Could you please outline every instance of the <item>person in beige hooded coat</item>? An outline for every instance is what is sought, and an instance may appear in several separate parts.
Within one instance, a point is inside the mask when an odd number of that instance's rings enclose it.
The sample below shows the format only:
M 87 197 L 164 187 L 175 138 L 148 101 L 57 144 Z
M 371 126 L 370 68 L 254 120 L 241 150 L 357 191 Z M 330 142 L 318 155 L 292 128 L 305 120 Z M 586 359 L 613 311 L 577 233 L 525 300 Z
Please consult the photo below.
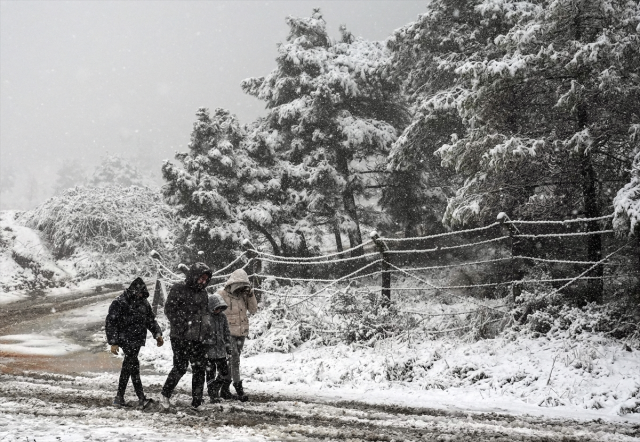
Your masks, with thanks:
M 229 388 L 232 380 L 239 399 L 245 401 L 249 399 L 244 393 L 240 373 L 240 356 L 244 343 L 245 339 L 249 332 L 249 326 L 248 313 L 255 314 L 258 308 L 256 299 L 247 274 L 244 270 L 238 269 L 233 272 L 226 283 L 224 288 L 219 290 L 218 293 L 224 300 L 228 307 L 224 312 L 228 320 L 231 338 L 230 374 L 224 377 L 220 397 L 227 399 L 232 398 Z

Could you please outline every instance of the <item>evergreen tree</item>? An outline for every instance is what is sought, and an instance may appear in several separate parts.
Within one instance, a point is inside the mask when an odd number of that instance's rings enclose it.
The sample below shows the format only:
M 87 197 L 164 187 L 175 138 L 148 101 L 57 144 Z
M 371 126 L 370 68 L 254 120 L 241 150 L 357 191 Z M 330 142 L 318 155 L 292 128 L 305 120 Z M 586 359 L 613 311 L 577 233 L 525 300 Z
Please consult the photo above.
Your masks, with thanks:
M 134 186 L 145 187 L 152 187 L 152 184 L 142 171 L 139 170 L 132 160 L 128 160 L 117 154 L 107 154 L 101 158 L 101 162 L 96 168 L 94 172 L 86 183 L 92 186 L 102 186 L 119 185 L 125 187 Z
M 342 250 L 340 231 L 346 231 L 352 247 L 362 243 L 359 212 L 357 202 L 366 189 L 363 176 L 359 169 L 378 158 L 386 156 L 390 146 L 397 136 L 396 127 L 401 126 L 405 112 L 400 101 L 398 87 L 381 75 L 389 56 L 382 44 L 356 39 L 343 27 L 341 41 L 333 42 L 327 34 L 325 22 L 318 10 L 314 10 L 312 17 L 306 18 L 287 17 L 286 21 L 290 28 L 286 43 L 279 45 L 276 69 L 265 77 L 246 79 L 242 84 L 244 91 L 265 101 L 269 112 L 265 122 L 271 130 L 278 132 L 279 136 L 275 151 L 283 165 L 296 169 L 286 176 L 302 176 L 301 167 L 309 177 L 304 184 L 307 194 L 307 209 L 317 224 L 326 223 L 333 227 L 338 250 Z
M 85 169 L 78 160 L 64 160 L 57 173 L 57 178 L 55 184 L 54 191 L 55 195 L 60 195 L 66 190 L 81 184 L 85 181 Z
M 424 84 L 436 88 L 432 97 L 422 103 L 423 108 L 450 110 L 454 124 L 446 125 L 448 116 L 432 112 L 425 113 L 431 119 L 413 121 L 427 133 L 430 127 L 451 127 L 450 140 L 443 142 L 435 133 L 437 152 L 445 165 L 453 168 L 466 180 L 446 207 L 445 222 L 452 226 L 493 221 L 497 212 L 504 211 L 517 217 L 535 219 L 562 219 L 578 212 L 590 218 L 609 212 L 617 182 L 627 181 L 632 159 L 638 148 L 637 137 L 640 95 L 639 5 L 637 1 L 583 0 L 565 0 L 528 2 L 484 0 L 473 2 L 465 9 L 461 2 L 438 2 L 431 5 L 461 4 L 459 11 L 448 9 L 453 16 L 471 16 L 469 28 L 462 25 L 444 44 L 453 46 L 449 54 L 436 54 L 432 67 L 433 79 Z M 588 260 L 599 261 L 601 253 L 600 235 L 589 235 L 586 243 Z M 593 286 L 586 301 L 601 301 L 601 287 Z M 587 225 L 589 231 L 600 230 L 597 221 Z M 397 153 L 407 157 L 416 152 L 415 148 Z M 593 275 L 602 276 L 601 267 Z M 408 38 L 403 44 L 414 45 Z
M 629 183 L 619 190 L 613 202 L 614 208 L 614 220 L 613 225 L 618 234 L 623 235 L 634 235 L 640 240 L 640 151 L 635 156 L 631 172 L 631 178 Z
M 177 213 L 183 220 L 183 225 L 187 240 L 194 252 L 203 251 L 205 260 L 215 265 L 222 265 L 232 257 L 231 251 L 244 239 L 250 237 L 245 225 L 238 218 L 233 206 L 240 196 L 241 184 L 240 180 L 247 158 L 242 153 L 240 146 L 244 133 L 236 118 L 224 109 L 217 109 L 212 119 L 207 109 L 202 108 L 197 111 L 188 152 L 177 153 L 175 157 L 180 163 L 181 168 L 166 160 L 162 168 L 162 173 L 166 183 L 162 188 L 166 201 L 177 209 Z
M 467 129 L 459 111 L 461 102 L 470 87 L 455 71 L 458 62 L 473 59 L 479 60 L 492 57 L 496 50 L 491 41 L 507 27 L 502 17 L 483 18 L 476 8 L 477 2 L 457 0 L 433 0 L 427 7 L 427 12 L 419 16 L 416 21 L 396 30 L 386 43 L 393 55 L 388 68 L 389 75 L 401 85 L 412 106 L 411 122 L 394 144 L 389 157 L 390 183 L 403 183 L 391 186 L 384 192 L 383 205 L 397 221 L 405 227 L 405 234 L 410 237 L 419 223 L 429 231 L 438 231 L 447 203 L 447 198 L 451 197 L 462 182 L 451 171 L 441 166 L 440 161 L 434 154 L 442 145 L 448 143 L 452 137 L 463 137 Z
M 178 214 L 183 218 L 187 241 L 194 251 L 204 251 L 206 261 L 218 265 L 223 265 L 233 258 L 233 251 L 239 249 L 243 240 L 264 238 L 269 243 L 275 254 L 301 254 L 301 234 L 305 227 L 296 223 L 295 211 L 296 199 L 292 197 L 287 177 L 283 177 L 282 168 L 274 156 L 273 146 L 279 135 L 261 129 L 260 120 L 247 129 L 240 126 L 236 117 L 223 109 L 216 109 L 211 117 L 207 109 L 201 108 L 197 112 L 188 152 L 175 154 L 180 166 L 167 161 L 161 170 L 166 183 L 162 190 L 168 203 L 176 207 Z

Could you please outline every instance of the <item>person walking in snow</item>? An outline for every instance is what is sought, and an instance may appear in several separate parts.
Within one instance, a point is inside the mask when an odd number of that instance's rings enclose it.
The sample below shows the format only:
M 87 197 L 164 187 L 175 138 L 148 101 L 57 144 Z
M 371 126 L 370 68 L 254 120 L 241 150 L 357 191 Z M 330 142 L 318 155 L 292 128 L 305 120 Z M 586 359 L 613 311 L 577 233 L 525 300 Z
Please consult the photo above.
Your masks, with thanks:
M 209 310 L 211 314 L 212 334 L 210 338 L 206 342 L 208 346 L 206 357 L 206 369 L 205 369 L 207 389 L 211 404 L 220 402 L 219 395 L 224 377 L 228 376 L 229 370 L 227 362 L 227 355 L 231 354 L 231 339 L 229 326 L 227 318 L 223 311 L 227 309 L 227 305 L 223 298 L 218 294 L 209 295 Z M 216 380 L 216 370 L 218 375 Z
M 170 340 L 173 353 L 173 367 L 166 380 L 161 393 L 161 404 L 166 410 L 171 407 L 170 398 L 176 386 L 191 363 L 192 375 L 192 409 L 198 410 L 202 403 L 203 391 L 205 379 L 205 369 L 207 345 L 205 343 L 212 333 L 206 288 L 210 281 L 212 274 L 211 270 L 203 263 L 194 263 L 186 274 L 185 282 L 173 285 L 167 298 L 164 309 L 166 315 L 170 323 Z
M 127 406 L 124 397 L 125 391 L 130 377 L 139 402 L 139 407 L 144 408 L 152 401 L 144 395 L 143 387 L 140 376 L 140 364 L 138 358 L 139 350 L 145 345 L 147 329 L 151 332 L 159 347 L 163 345 L 162 331 L 156 320 L 151 307 L 147 299 L 149 295 L 146 285 L 142 279 L 137 277 L 126 290 L 111 303 L 105 323 L 105 329 L 108 343 L 111 347 L 111 352 L 116 355 L 122 347 L 124 358 L 120 374 L 117 393 L 112 405 L 120 407 Z
M 240 372 L 240 356 L 244 345 L 245 339 L 249 332 L 249 326 L 248 313 L 255 314 L 258 308 L 256 299 L 247 274 L 244 270 L 238 269 L 231 274 L 223 289 L 218 290 L 218 294 L 223 298 L 228 307 L 224 312 L 228 320 L 231 336 L 230 374 L 224 375 L 220 395 L 224 399 L 233 399 L 229 388 L 232 381 L 239 399 L 246 402 L 249 398 L 244 392 Z

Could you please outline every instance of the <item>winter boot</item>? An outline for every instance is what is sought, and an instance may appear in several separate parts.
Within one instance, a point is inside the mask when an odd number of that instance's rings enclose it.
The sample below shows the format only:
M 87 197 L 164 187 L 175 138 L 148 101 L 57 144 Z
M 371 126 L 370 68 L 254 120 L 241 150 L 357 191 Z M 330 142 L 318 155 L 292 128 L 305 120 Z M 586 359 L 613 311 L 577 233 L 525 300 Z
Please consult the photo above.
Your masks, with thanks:
M 243 402 L 244 402 L 248 401 L 248 397 L 244 392 L 242 384 L 242 380 L 238 382 L 234 383 L 233 384 L 238 396 L 238 399 Z
M 171 404 L 169 398 L 163 395 L 161 395 L 161 399 L 160 402 L 162 406 L 165 410 L 169 410 L 171 406 Z
M 213 404 L 220 403 L 220 391 L 223 385 L 223 381 L 219 380 L 217 380 L 213 382 L 213 388 L 209 390 L 210 402 L 211 403 Z
M 123 396 L 116 396 L 113 401 L 113 406 L 120 407 L 128 407 Z
M 143 410 L 147 408 L 153 401 L 153 399 L 152 399 L 144 397 L 138 400 L 138 408 Z
M 222 382 L 221 389 L 219 394 L 220 398 L 227 400 L 233 399 L 234 397 L 229 388 L 230 388 L 231 382 L 230 380 L 223 380 Z

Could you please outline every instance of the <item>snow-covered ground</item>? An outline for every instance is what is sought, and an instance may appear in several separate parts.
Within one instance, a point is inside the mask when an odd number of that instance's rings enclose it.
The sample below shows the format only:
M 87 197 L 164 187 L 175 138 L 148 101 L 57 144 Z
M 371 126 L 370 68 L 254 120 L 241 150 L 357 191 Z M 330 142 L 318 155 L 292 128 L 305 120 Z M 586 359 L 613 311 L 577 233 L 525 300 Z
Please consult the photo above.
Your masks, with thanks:
M 248 341 L 242 368 L 246 389 L 255 401 L 248 404 L 227 403 L 194 417 L 188 413 L 190 374 L 178 386 L 176 414 L 165 414 L 155 407 L 147 412 L 118 410 L 108 407 L 113 397 L 121 360 L 108 354 L 103 327 L 108 305 L 117 292 L 96 296 L 94 288 L 106 281 L 74 281 L 73 266 L 54 260 L 39 232 L 17 225 L 12 211 L 0 214 L 2 245 L 0 252 L 0 284 L 11 289 L 0 292 L 5 311 L 0 318 L 0 356 L 0 440 L 122 440 L 143 437 L 149 440 L 349 440 L 412 440 L 416 439 L 467 440 L 545 440 L 639 440 L 640 428 L 640 350 L 606 335 L 574 329 L 541 335 L 510 330 L 490 340 L 425 333 L 377 341 L 374 346 L 341 343 L 325 345 L 321 339 L 310 340 L 286 353 L 268 352 L 278 337 L 267 308 L 252 320 L 257 329 L 270 322 L 263 336 Z M 139 355 L 143 364 L 143 380 L 149 394 L 156 399 L 173 362 L 170 342 L 160 348 L 150 339 Z M 419 311 L 449 314 L 478 307 L 464 302 L 439 304 L 417 292 L 403 300 Z M 29 290 L 13 290 L 16 285 L 35 280 L 39 277 L 24 263 L 25 258 L 47 272 L 57 284 L 37 293 L 38 311 L 34 313 Z M 73 297 L 73 305 L 56 309 L 49 297 L 67 302 Z M 6 310 L 24 305 L 25 312 Z
M 121 410 L 108 407 L 114 395 L 120 360 L 108 354 L 102 327 L 109 300 L 4 328 L 0 335 L 0 411 L 0 441 L 50 440 L 76 441 L 93 440 L 256 440 L 505 440 L 595 440 L 618 441 L 640 440 L 640 415 L 637 411 L 640 367 L 640 351 L 628 351 L 601 336 L 586 334 L 576 341 L 551 340 L 546 338 L 492 339 L 473 342 L 446 340 L 419 341 L 399 347 L 389 340 L 371 348 L 360 346 L 304 346 L 290 353 L 258 353 L 243 359 L 244 386 L 254 400 L 246 404 L 232 402 L 210 407 L 199 416 L 189 413 L 190 374 L 182 379 L 175 397 L 177 412 L 167 414 L 154 407 L 147 411 Z M 144 384 L 149 395 L 156 398 L 171 366 L 171 343 L 159 348 L 151 338 L 141 352 Z M 127 398 L 133 402 L 131 386 Z

